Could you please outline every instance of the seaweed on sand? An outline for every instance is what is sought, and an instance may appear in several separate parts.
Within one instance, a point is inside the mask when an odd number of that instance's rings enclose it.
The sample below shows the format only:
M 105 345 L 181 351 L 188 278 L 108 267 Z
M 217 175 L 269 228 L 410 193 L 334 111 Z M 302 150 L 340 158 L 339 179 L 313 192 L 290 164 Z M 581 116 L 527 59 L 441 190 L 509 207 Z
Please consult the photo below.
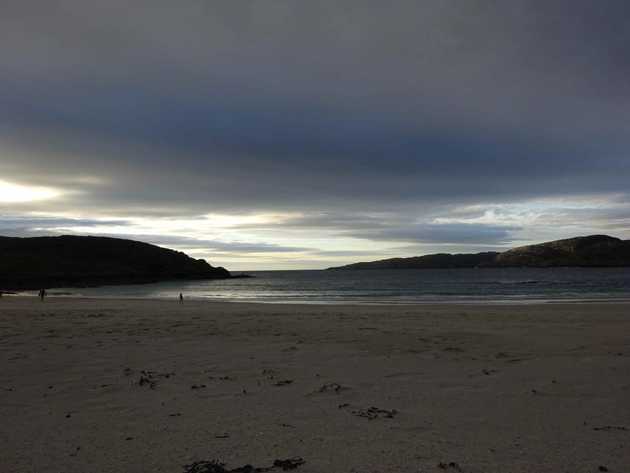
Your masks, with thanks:
M 255 467 L 249 464 L 233 469 L 228 469 L 225 464 L 217 460 L 195 462 L 189 465 L 185 465 L 184 469 L 185 473 L 258 473 L 272 471 L 275 469 L 280 469 L 284 471 L 292 470 L 304 464 L 305 462 L 302 458 L 298 457 L 291 458 L 282 460 L 276 459 L 272 466 L 266 467 Z

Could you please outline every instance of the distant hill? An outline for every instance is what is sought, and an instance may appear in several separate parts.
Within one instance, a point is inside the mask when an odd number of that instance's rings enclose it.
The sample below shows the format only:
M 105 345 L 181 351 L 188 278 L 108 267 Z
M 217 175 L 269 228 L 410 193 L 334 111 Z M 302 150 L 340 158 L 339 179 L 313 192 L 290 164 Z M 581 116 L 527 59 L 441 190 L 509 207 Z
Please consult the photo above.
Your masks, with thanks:
M 204 260 L 191 258 L 184 253 L 141 242 L 115 238 L 84 236 L 59 236 L 27 238 L 0 237 L 0 289 L 11 290 L 37 289 L 44 287 L 80 287 L 100 285 L 145 283 L 169 280 L 180 280 L 223 279 L 232 277 L 225 268 L 211 266 Z
M 547 267 L 572 266 L 585 267 L 603 267 L 630 266 L 630 240 L 623 240 L 605 235 L 588 236 L 554 241 L 546 243 L 515 248 L 499 254 L 495 262 L 495 266 L 524 266 Z
M 469 268 L 473 267 L 484 266 L 493 262 L 499 253 L 493 252 L 488 253 L 468 254 L 450 254 L 444 253 L 413 257 L 403 258 L 394 258 L 381 260 L 370 262 L 362 262 L 328 269 L 341 269 L 345 270 L 356 269 L 427 269 L 450 268 Z
M 335 270 L 382 269 L 430 269 L 453 268 L 496 267 L 558 267 L 562 266 L 587 267 L 615 267 L 630 266 L 630 240 L 624 240 L 604 235 L 593 235 L 561 240 L 515 248 L 502 253 L 491 252 L 472 254 L 435 254 L 423 256 L 406 258 L 395 258 L 369 262 L 363 262 L 328 269 Z

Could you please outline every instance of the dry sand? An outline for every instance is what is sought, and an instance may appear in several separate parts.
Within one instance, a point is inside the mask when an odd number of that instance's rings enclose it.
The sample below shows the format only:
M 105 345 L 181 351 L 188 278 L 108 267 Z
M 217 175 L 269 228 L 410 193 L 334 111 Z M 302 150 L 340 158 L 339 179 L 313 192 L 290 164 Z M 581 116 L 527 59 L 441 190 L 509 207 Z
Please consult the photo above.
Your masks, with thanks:
M 568 472 L 630 472 L 630 304 L 557 304 L 514 306 L 315 306 L 236 304 L 201 302 L 53 299 L 43 302 L 29 298 L 0 298 L 0 471 L 4 473 L 185 472 L 184 465 L 203 460 L 221 459 L 232 469 L 246 464 L 269 466 L 274 460 L 298 456 L 307 461 L 296 472 Z M 368 411 L 373 406 L 387 412 Z

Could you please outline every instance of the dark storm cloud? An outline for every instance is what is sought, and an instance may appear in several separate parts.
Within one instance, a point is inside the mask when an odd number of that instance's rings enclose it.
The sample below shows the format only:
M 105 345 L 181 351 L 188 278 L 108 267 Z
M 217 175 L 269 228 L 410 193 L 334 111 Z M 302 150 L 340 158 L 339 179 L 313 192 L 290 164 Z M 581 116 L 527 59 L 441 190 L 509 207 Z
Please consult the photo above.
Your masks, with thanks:
M 401 220 L 390 228 L 355 233 L 357 222 L 345 222 L 347 233 L 375 239 L 415 241 L 507 241 L 512 227 L 407 225 L 403 222 L 420 206 L 519 200 L 533 197 L 626 192 L 630 176 L 630 61 L 628 57 L 630 7 L 626 1 L 436 1 L 250 2 L 104 2 L 88 1 L 4 2 L 0 21 L 0 146 L 6 146 L 0 169 L 6 179 L 59 186 L 84 192 L 71 202 L 74 208 L 119 215 L 130 213 L 182 214 L 225 211 L 337 209 L 341 215 L 375 211 L 398 212 Z M 100 184 L 85 184 L 80 176 L 99 176 Z

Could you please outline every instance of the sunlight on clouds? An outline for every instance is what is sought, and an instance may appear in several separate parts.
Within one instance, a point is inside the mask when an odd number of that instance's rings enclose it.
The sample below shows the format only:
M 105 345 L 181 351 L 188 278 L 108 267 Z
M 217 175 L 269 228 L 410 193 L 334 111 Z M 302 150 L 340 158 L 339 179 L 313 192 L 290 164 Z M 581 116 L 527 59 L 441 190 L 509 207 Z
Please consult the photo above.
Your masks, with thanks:
M 51 188 L 32 186 L 21 185 L 0 180 L 0 203 L 16 203 L 29 202 L 53 199 L 60 196 L 62 192 Z
M 247 225 L 255 225 L 272 224 L 287 220 L 293 215 L 289 214 L 265 214 L 243 215 L 209 214 L 205 214 L 205 219 L 208 224 L 222 228 L 237 227 Z
M 33 226 L 28 230 L 43 234 L 71 234 L 96 235 L 135 239 L 182 251 L 196 258 L 204 258 L 212 264 L 227 267 L 232 270 L 322 268 L 352 262 L 359 254 L 347 254 L 347 248 L 362 249 L 360 257 L 375 259 L 381 256 L 398 256 L 395 252 L 388 251 L 388 245 L 381 242 L 373 242 L 337 235 L 333 238 L 326 228 L 319 230 L 311 227 L 294 229 L 282 227 L 279 231 L 278 227 L 296 218 L 296 213 L 257 213 L 236 215 L 212 213 L 186 218 L 119 217 L 111 215 L 94 216 L 70 213 L 46 213 L 38 212 L 37 217 L 50 219 L 50 224 Z M 60 220 L 56 225 L 55 218 Z
M 438 217 L 433 220 L 433 224 L 465 224 L 496 225 L 516 225 L 518 226 L 534 224 L 537 219 L 541 216 L 541 212 L 528 209 L 518 208 L 512 208 L 508 209 L 493 209 L 485 210 L 481 215 L 450 217 Z
M 57 228 L 57 230 L 71 230 L 76 232 L 137 235 L 156 234 L 162 235 L 185 236 L 192 238 L 204 238 L 221 233 L 231 234 L 238 230 L 237 235 L 247 234 L 242 229 L 253 228 L 259 225 L 276 224 L 290 218 L 287 214 L 276 214 L 228 215 L 224 214 L 208 214 L 193 218 L 160 218 L 104 216 L 104 220 L 113 219 L 126 222 L 122 224 L 108 224 L 84 226 L 78 225 Z M 63 215 L 69 218 L 83 219 L 84 215 Z
M 517 228 L 512 234 L 511 246 L 530 244 L 589 234 L 609 234 L 624 238 L 627 234 L 623 222 L 627 222 L 628 206 L 626 196 L 616 193 L 594 195 L 580 195 L 533 199 L 517 203 L 509 203 L 503 204 L 495 203 L 468 205 L 454 208 L 445 216 L 432 219 L 433 224 L 467 224 L 511 226 Z M 615 233 L 611 233 L 611 228 L 617 229 Z
M 572 212 L 589 210 L 593 211 L 620 208 L 625 208 L 626 204 L 623 200 L 623 195 L 615 194 L 592 196 L 571 196 L 556 198 L 550 198 L 534 199 L 519 203 L 499 204 L 482 204 L 463 206 L 451 210 L 451 215 L 446 217 L 438 217 L 433 219 L 434 224 L 452 224 L 456 223 L 494 225 L 507 225 L 527 227 L 537 225 L 550 219 L 560 220 Z

